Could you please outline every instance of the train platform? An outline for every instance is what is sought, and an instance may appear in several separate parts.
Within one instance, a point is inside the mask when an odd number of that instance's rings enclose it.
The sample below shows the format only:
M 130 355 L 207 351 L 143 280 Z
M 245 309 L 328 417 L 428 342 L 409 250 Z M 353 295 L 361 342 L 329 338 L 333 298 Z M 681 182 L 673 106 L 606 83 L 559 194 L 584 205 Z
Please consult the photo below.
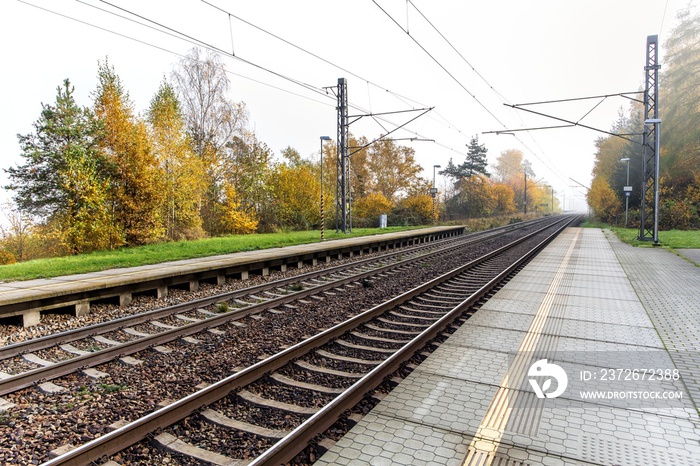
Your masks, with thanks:
M 113 269 L 96 272 L 41 279 L 0 283 L 0 318 L 20 316 L 25 327 L 39 324 L 41 312 L 58 308 L 71 308 L 76 316 L 89 314 L 91 302 L 106 299 L 117 301 L 121 306 L 130 304 L 135 293 L 151 293 L 160 298 L 167 295 L 169 287 L 183 287 L 196 292 L 201 282 L 224 283 L 227 277 L 246 279 L 252 273 L 267 275 L 272 270 L 284 271 L 289 267 L 301 267 L 305 264 L 316 265 L 319 261 L 330 262 L 332 258 L 340 258 L 429 242 L 463 234 L 466 229 L 462 226 L 442 226 L 327 241 L 168 262 L 143 266 Z
M 666 250 L 632 247 L 620 242 L 613 234 L 596 229 L 568 228 L 512 279 L 318 461 L 315 465 L 462 465 L 466 466 L 605 465 L 700 465 L 700 298 L 700 268 Z

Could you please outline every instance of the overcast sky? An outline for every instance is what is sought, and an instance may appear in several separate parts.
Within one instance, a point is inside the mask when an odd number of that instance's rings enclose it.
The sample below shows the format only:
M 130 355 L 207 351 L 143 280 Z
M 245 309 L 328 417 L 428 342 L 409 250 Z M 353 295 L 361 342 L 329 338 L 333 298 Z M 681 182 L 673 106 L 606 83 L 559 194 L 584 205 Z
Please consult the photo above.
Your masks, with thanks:
M 221 58 L 230 73 L 231 99 L 247 103 L 251 128 L 276 154 L 289 145 L 307 157 L 318 156 L 320 135 L 336 136 L 335 98 L 321 89 L 336 84 L 339 77 L 347 78 L 351 115 L 436 107 L 431 112 L 391 135 L 396 138 L 416 137 L 430 141 L 399 142 L 414 148 L 426 178 L 432 179 L 433 165 L 463 161 L 469 139 L 476 134 L 487 148 L 491 164 L 502 150 L 521 149 L 539 177 L 552 184 L 560 200 L 566 195 L 566 208 L 584 208 L 580 190 L 572 189 L 570 178 L 589 185 L 598 133 L 580 128 L 522 132 L 511 135 L 481 134 L 490 131 L 561 124 L 502 105 L 638 91 L 643 86 L 646 36 L 658 33 L 662 45 L 676 24 L 676 13 L 687 6 L 687 0 L 488 0 L 352 0 L 208 0 L 226 13 L 200 1 L 62 0 L 1 1 L 0 24 L 5 66 L 0 74 L 0 167 L 6 168 L 20 162 L 16 133 L 29 133 L 43 103 L 55 102 L 56 88 L 66 77 L 75 85 L 78 104 L 91 106 L 98 60 L 110 59 L 140 113 L 145 111 L 159 84 L 194 44 L 147 21 L 153 21 L 224 51 Z M 366 116 L 350 126 L 353 135 L 375 138 L 416 116 L 418 112 L 391 114 L 378 122 Z M 580 122 L 607 131 L 628 100 L 609 97 Z M 577 122 L 600 101 L 539 106 L 537 110 Z M 251 24 L 283 38 L 294 46 L 269 36 Z M 2 172 L 0 181 L 4 186 L 8 179 Z M 0 200 L 12 195 L 2 191 Z

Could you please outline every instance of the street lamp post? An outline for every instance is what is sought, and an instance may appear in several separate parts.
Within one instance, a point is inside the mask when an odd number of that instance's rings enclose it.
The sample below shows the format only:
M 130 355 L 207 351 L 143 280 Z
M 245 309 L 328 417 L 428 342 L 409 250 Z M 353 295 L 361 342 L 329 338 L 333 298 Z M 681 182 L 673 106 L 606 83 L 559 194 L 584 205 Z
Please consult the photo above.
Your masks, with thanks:
M 433 186 L 430 190 L 430 193 L 433 199 L 433 224 L 436 224 L 437 220 L 436 209 L 436 198 L 438 191 L 437 187 L 436 186 L 436 169 L 441 167 L 442 166 L 437 164 L 433 166 Z
M 625 228 L 629 227 L 628 226 L 628 214 L 629 198 L 631 194 L 631 188 L 629 180 L 630 166 L 630 160 L 629 156 L 621 159 L 620 158 L 620 162 L 627 162 L 627 173 L 626 184 L 624 188 L 625 194 Z
M 545 186 L 550 188 L 551 192 L 551 205 L 550 210 L 553 214 L 554 202 L 553 204 L 554 196 L 554 191 L 553 186 L 549 185 L 545 185 Z
M 323 179 L 323 145 L 324 141 L 329 141 L 332 139 L 328 136 L 320 136 L 320 143 L 321 147 L 320 158 L 320 178 L 321 186 L 320 201 L 321 223 L 321 241 L 325 240 L 324 231 L 325 233 L 325 215 L 324 202 Z
M 549 187 L 551 191 L 551 201 L 550 210 L 553 215 L 554 202 L 553 204 L 554 196 L 554 191 L 553 186 L 552 186 L 548 184 L 543 185 L 546 187 Z M 545 205 L 547 204 L 543 204 L 543 206 Z M 545 211 L 544 209 L 543 212 Z

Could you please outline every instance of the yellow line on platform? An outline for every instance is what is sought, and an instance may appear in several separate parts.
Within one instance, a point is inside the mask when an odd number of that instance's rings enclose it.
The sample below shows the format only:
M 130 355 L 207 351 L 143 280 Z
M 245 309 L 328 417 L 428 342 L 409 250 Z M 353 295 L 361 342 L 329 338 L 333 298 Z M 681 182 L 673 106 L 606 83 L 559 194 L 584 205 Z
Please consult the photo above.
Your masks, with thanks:
M 563 259 L 523 339 L 501 382 L 498 390 L 480 424 L 468 448 L 466 457 L 462 466 L 492 466 L 508 422 L 513 413 L 516 402 L 520 393 L 519 389 L 522 385 L 528 372 L 533 353 L 536 349 L 560 284 L 569 265 L 570 259 L 581 234 L 581 229 L 577 229 L 576 234 Z

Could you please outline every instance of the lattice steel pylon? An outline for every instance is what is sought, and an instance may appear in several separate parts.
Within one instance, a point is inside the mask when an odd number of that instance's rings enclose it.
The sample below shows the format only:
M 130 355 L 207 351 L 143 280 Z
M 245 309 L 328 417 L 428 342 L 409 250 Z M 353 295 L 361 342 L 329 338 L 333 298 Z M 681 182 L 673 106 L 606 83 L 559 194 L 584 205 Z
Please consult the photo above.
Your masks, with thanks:
M 337 88 L 337 171 L 336 200 L 336 232 L 342 231 L 344 233 L 350 232 L 352 227 L 351 214 L 350 167 L 348 144 L 349 133 L 348 110 L 347 82 L 345 78 L 339 78 Z
M 659 197 L 658 193 L 659 171 L 659 160 L 660 122 L 658 112 L 658 91 L 659 87 L 658 74 L 660 67 L 658 60 L 658 35 L 647 36 L 645 76 L 644 109 L 643 158 L 643 178 L 641 188 L 640 225 L 639 240 L 653 241 L 658 244 L 658 209 Z M 650 124 L 650 120 L 655 122 Z

